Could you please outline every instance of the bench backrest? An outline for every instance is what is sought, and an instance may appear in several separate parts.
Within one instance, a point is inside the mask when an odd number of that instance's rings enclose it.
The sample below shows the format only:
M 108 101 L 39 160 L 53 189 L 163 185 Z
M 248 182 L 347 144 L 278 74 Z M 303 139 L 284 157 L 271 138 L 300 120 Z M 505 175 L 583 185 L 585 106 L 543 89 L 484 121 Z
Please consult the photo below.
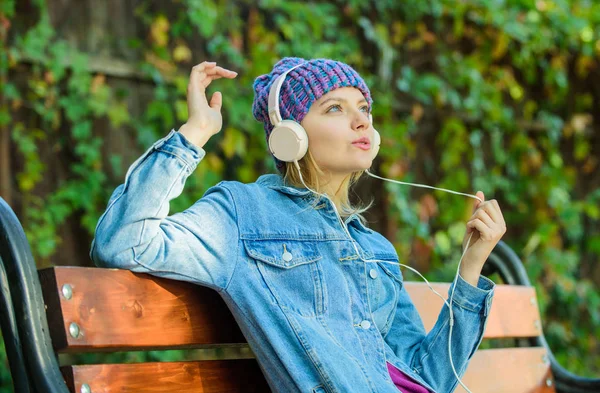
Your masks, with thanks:
M 228 309 L 216 291 L 203 287 L 122 270 L 75 267 L 55 267 L 39 271 L 51 336 L 56 353 L 75 353 L 134 350 L 199 348 L 248 345 Z M 61 368 L 71 392 L 112 392 L 123 391 L 148 392 L 270 392 L 258 365 L 254 359 L 233 359 L 129 364 L 73 365 Z M 478 350 L 471 361 L 463 381 L 474 393 L 497 393 L 554 392 L 549 360 L 544 347 L 514 347 Z M 533 338 L 541 335 L 540 315 L 533 286 L 498 285 L 496 291 L 484 338 Z M 420 313 L 427 330 L 433 327 L 443 303 L 424 283 L 406 282 L 405 286 Z M 435 283 L 434 287 L 442 296 L 447 293 L 449 284 Z M 456 392 L 465 392 L 460 385 Z

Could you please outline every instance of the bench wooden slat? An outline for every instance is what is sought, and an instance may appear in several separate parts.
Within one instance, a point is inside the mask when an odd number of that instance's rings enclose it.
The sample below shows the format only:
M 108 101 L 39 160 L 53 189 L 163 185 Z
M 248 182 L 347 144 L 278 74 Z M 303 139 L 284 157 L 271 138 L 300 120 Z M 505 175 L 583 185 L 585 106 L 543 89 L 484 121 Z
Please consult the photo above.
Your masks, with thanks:
M 553 380 L 550 368 L 550 363 L 545 359 L 546 350 L 541 347 L 525 347 L 521 348 L 491 349 L 477 351 L 471 360 L 462 382 L 473 392 L 504 393 L 526 392 L 531 393 L 555 393 L 553 382 L 549 387 L 546 383 L 547 379 Z M 466 393 L 465 389 L 459 384 L 455 392 L 460 393 Z
M 206 361 L 124 364 L 84 365 L 63 367 L 63 372 L 73 392 L 79 392 L 83 383 L 89 384 L 93 393 L 108 393 L 130 391 L 141 393 L 169 393 L 177 391 L 181 393 L 262 392 L 270 392 L 255 360 L 249 360 Z M 532 393 L 554 393 L 553 387 L 546 386 L 546 380 L 551 377 L 549 363 L 544 360 L 545 349 L 540 347 L 523 348 L 491 349 L 476 352 L 462 381 L 472 392 L 503 393 L 525 392 Z M 459 384 L 456 392 L 466 392 Z
M 493 301 L 484 336 L 486 338 L 502 338 L 535 337 L 541 335 L 541 327 L 539 310 L 537 306 L 535 288 L 533 287 L 510 285 L 496 285 Z M 427 331 L 431 330 L 437 319 L 441 308 L 444 304 L 442 300 L 430 290 L 426 283 L 414 282 L 405 282 L 405 286 L 422 319 Z M 446 299 L 450 285 L 446 283 L 432 283 L 432 287 Z
M 60 367 L 64 377 L 71 392 L 80 392 L 82 384 L 88 384 L 92 393 L 102 393 L 130 392 L 143 393 L 243 393 L 256 393 L 271 392 L 257 362 L 253 359 L 242 360 L 169 362 L 126 364 L 83 365 Z
M 246 342 L 233 317 L 216 291 L 201 286 L 134 273 L 125 270 L 71 267 L 56 267 L 42 270 L 40 276 L 47 305 L 52 311 L 48 316 L 53 343 L 57 352 L 74 352 L 160 348 L 202 347 L 203 345 Z M 530 287 L 497 285 L 496 291 L 485 334 L 485 338 L 510 337 L 536 337 L 541 333 L 539 325 L 540 316 L 537 307 L 534 288 Z M 424 283 L 406 282 L 405 286 L 417 308 L 428 331 L 433 326 L 443 303 Z M 435 283 L 434 288 L 445 297 L 450 284 Z M 81 331 L 76 339 L 69 334 L 70 323 L 76 323 Z M 61 290 L 66 283 L 72 287 L 72 298 L 66 299 Z M 160 326 L 161 334 L 156 334 L 156 326 Z
M 47 315 L 53 344 L 57 352 L 68 353 L 110 350 L 157 349 L 195 347 L 225 343 L 246 343 L 245 338 L 221 297 L 212 289 L 188 283 L 154 277 L 123 270 L 74 267 L 55 267 L 39 271 L 46 305 L 53 311 Z M 69 328 L 73 322 L 78 325 L 80 333 L 76 339 L 70 335 Z M 72 293 L 71 299 L 66 299 L 61 290 L 65 284 L 71 285 Z M 160 325 L 160 335 L 156 330 Z

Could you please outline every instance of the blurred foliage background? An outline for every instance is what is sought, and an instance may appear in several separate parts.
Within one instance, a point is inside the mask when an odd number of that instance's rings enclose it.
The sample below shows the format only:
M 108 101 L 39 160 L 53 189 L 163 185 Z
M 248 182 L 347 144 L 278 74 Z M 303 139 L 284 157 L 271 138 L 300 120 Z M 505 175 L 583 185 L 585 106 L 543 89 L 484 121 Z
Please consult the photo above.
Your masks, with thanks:
M 184 210 L 221 179 L 252 182 L 262 173 L 276 171 L 267 149 L 262 126 L 252 118 L 252 81 L 284 56 L 335 58 L 350 64 L 362 74 L 374 94 L 374 122 L 382 137 L 382 147 L 373 171 L 382 176 L 473 193 L 478 190 L 499 201 L 509 228 L 504 239 L 521 257 L 539 296 L 545 335 L 558 360 L 570 371 L 586 376 L 600 376 L 600 116 L 600 3 L 592 0 L 435 0 L 404 2 L 392 0 L 305 1 L 146 0 L 108 1 L 74 0 L 2 0 L 0 8 L 0 195 L 12 205 L 23 224 L 39 267 L 58 265 L 91 265 L 88 253 L 95 225 L 115 187 L 122 182 L 128 166 L 152 143 L 187 120 L 186 87 L 191 66 L 208 59 L 240 73 L 234 81 L 217 80 L 209 90 L 224 93 L 224 128 L 205 147 L 207 155 L 189 179 L 183 194 L 172 203 L 172 212 Z M 450 280 L 455 272 L 466 221 L 471 214 L 471 199 L 371 180 L 360 182 L 354 199 L 377 200 L 367 217 L 373 227 L 393 242 L 402 261 L 422 270 L 430 280 Z M 8 367 L 0 366 L 0 391 L 10 391 Z M 0 364 L 7 362 L 0 348 Z M 406 271 L 407 280 L 419 279 Z

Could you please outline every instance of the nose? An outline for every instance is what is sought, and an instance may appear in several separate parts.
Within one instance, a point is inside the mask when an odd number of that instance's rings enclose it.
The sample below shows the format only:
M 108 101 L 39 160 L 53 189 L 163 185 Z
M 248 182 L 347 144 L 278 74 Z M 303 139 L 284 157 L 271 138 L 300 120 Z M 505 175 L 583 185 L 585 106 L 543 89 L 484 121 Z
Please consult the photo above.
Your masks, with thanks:
M 355 130 L 359 131 L 368 129 L 370 124 L 368 113 L 360 111 L 354 116 L 354 118 L 352 124 L 352 128 Z

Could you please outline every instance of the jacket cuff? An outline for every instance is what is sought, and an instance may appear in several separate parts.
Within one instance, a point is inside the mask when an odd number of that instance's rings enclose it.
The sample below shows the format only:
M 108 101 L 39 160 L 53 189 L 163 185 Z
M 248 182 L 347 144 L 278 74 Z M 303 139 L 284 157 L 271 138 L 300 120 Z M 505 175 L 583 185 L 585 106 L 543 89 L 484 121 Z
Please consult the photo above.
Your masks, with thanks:
M 464 280 L 459 274 L 457 278 L 448 290 L 448 299 L 451 295 L 453 286 L 454 288 L 453 303 L 465 309 L 473 312 L 482 313 L 487 316 L 491 308 L 495 285 L 495 283 L 488 278 L 480 275 L 478 282 L 476 287 Z
M 206 153 L 204 149 L 195 145 L 190 142 L 181 134 L 173 129 L 167 136 L 161 139 L 154 144 L 153 147 L 156 151 L 160 151 L 175 156 L 184 162 L 189 169 L 189 174 L 193 171 L 201 160 L 203 159 Z

